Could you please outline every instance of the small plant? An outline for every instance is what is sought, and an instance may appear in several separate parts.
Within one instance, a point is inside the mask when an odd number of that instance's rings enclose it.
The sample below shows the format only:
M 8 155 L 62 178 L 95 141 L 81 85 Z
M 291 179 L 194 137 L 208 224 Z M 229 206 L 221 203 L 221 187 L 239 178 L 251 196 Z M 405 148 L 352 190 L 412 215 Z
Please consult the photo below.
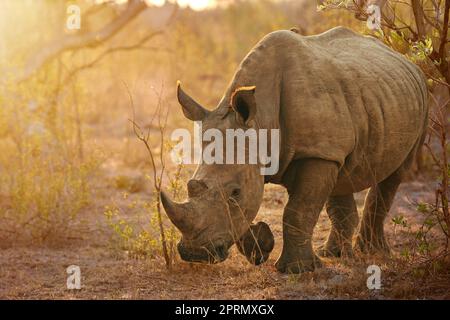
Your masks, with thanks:
M 431 205 L 423 202 L 416 204 L 417 210 L 423 215 L 422 222 L 418 227 L 412 225 L 402 216 L 397 216 L 391 219 L 394 226 L 394 232 L 398 227 L 405 232 L 410 240 L 408 244 L 404 245 L 400 253 L 401 258 L 411 266 L 415 270 L 420 269 L 422 273 L 429 267 L 434 267 L 439 260 L 447 255 L 447 245 L 442 246 L 442 236 L 440 240 L 438 235 L 442 233 L 442 228 L 445 227 L 439 212 Z M 444 232 L 444 243 L 447 242 Z
M 159 245 L 158 239 L 154 232 L 154 225 L 152 222 L 149 228 L 138 230 L 125 220 L 122 217 L 120 209 L 116 206 L 111 207 L 106 207 L 104 214 L 107 220 L 108 224 L 112 229 L 118 238 L 120 249 L 126 251 L 131 258 L 153 258 L 158 255 Z
M 157 94 L 158 98 L 158 104 L 151 120 L 152 125 L 155 120 L 158 122 L 159 131 L 157 137 L 157 143 L 161 149 L 158 158 L 153 150 L 150 131 L 144 133 L 141 128 L 134 120 L 134 104 L 132 96 L 127 87 L 130 101 L 133 111 L 132 127 L 137 139 L 142 142 L 148 153 L 151 171 L 151 174 L 146 178 L 153 183 L 153 189 L 152 200 L 145 202 L 138 210 L 145 213 L 150 217 L 149 224 L 138 231 L 123 219 L 120 210 L 117 206 L 106 208 L 105 213 L 108 223 L 120 240 L 120 247 L 128 252 L 131 257 L 148 257 L 153 258 L 162 255 L 169 270 L 176 256 L 175 245 L 178 240 L 179 235 L 162 210 L 160 195 L 163 178 L 166 173 L 165 157 L 165 153 L 171 146 L 165 139 L 165 128 L 167 121 L 167 110 L 163 113 L 161 92 Z M 184 167 L 181 163 L 177 168 L 173 176 L 167 175 L 169 179 L 169 189 L 175 199 L 179 199 L 182 192 L 182 171 Z M 119 184 L 128 187 L 128 179 L 121 179 Z
M 127 222 L 124 211 L 116 204 L 106 207 L 104 213 L 108 224 L 113 231 L 118 241 L 119 248 L 127 252 L 129 257 L 138 259 L 143 258 L 148 258 L 152 259 L 160 256 L 164 256 L 162 237 L 160 233 L 160 217 L 163 224 L 164 235 L 168 256 L 172 265 L 176 256 L 175 245 L 179 239 L 179 234 L 175 227 L 169 222 L 166 216 L 157 211 L 157 200 L 143 201 L 138 200 L 132 202 L 126 209 L 136 211 L 138 216 L 144 216 L 144 224 L 138 226 L 134 223 Z M 183 165 L 179 165 L 173 177 L 169 177 L 170 183 L 169 189 L 175 199 L 179 199 L 182 192 L 182 173 Z M 124 193 L 124 198 L 128 198 L 128 194 Z

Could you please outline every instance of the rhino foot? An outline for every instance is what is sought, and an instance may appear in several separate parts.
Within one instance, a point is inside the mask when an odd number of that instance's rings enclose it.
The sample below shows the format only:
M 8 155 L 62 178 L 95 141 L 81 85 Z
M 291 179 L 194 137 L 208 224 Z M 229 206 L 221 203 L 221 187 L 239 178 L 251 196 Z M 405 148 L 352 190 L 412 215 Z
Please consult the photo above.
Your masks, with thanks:
M 358 235 L 358 236 L 356 240 L 355 249 L 359 249 L 362 253 L 374 254 L 378 253 L 386 255 L 390 255 L 390 248 L 384 236 L 371 237 L 367 237 L 363 234 Z
M 337 257 L 337 258 L 341 257 L 341 252 L 340 248 L 335 247 L 333 248 L 327 248 L 329 247 L 325 245 L 318 248 L 317 252 L 319 257 Z
M 282 273 L 300 274 L 300 273 L 313 271 L 317 268 L 322 267 L 322 263 L 319 257 L 313 254 L 312 257 L 307 259 L 298 257 L 294 257 L 282 254 L 278 260 L 275 265 L 278 271 Z
M 322 257 L 334 257 L 338 258 L 342 257 L 351 258 L 353 257 L 353 251 L 351 245 L 352 244 L 347 245 L 343 245 L 341 246 L 334 243 L 330 243 L 330 241 L 329 241 L 323 246 L 319 247 L 317 251 L 319 256 Z

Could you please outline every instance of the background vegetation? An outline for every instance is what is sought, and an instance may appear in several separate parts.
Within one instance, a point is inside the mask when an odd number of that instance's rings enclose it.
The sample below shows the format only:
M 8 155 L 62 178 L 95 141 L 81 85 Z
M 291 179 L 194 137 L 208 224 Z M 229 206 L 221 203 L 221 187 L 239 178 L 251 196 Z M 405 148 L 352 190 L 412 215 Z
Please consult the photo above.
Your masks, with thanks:
M 174 95 L 177 79 L 205 106 L 213 109 L 220 99 L 238 64 L 261 37 L 274 30 L 295 27 L 304 35 L 316 34 L 338 25 L 375 36 L 422 67 L 429 79 L 430 91 L 433 95 L 429 138 L 406 189 L 398 197 L 407 199 L 408 211 L 394 210 L 389 224 L 392 229 L 391 242 L 395 243 L 394 258 L 380 261 L 389 270 L 403 270 L 389 276 L 403 285 L 389 291 L 390 296 L 420 297 L 419 290 L 408 277 L 414 274 L 430 282 L 429 290 L 421 293 L 426 297 L 442 291 L 441 283 L 448 275 L 449 212 L 448 115 L 449 70 L 447 61 L 449 1 L 428 0 L 418 1 L 289 1 L 251 0 L 221 1 L 219 5 L 198 12 L 169 3 L 161 7 L 147 6 L 139 0 L 94 2 L 89 0 L 67 1 L 46 1 L 5 0 L 0 3 L 0 244 L 4 251 L 5 290 L 0 295 L 15 296 L 14 266 L 20 266 L 15 253 L 26 251 L 31 262 L 41 250 L 73 250 L 73 246 L 86 247 L 98 246 L 101 251 L 113 252 L 114 259 L 138 259 L 151 263 L 151 278 L 166 268 L 179 268 L 174 247 L 179 236 L 159 207 L 158 190 L 164 184 L 178 200 L 185 196 L 184 183 L 192 173 L 192 167 L 179 167 L 164 159 L 171 146 L 166 135 L 174 128 L 192 126 L 181 115 Z M 359 276 L 351 275 L 344 284 L 333 275 L 319 273 L 314 278 L 317 284 L 303 292 L 309 296 L 324 294 L 319 284 L 323 277 L 333 279 L 328 296 L 365 295 Z M 272 223 L 281 225 L 280 210 L 285 199 L 282 190 L 269 188 L 263 206 L 268 212 L 277 211 Z M 383 32 L 367 30 L 367 5 L 374 3 L 383 7 Z M 71 31 L 65 28 L 67 17 L 66 9 L 69 4 L 79 4 L 82 14 L 81 30 Z M 265 278 L 264 288 L 281 286 L 268 269 L 258 269 L 262 274 L 251 273 L 242 282 Z M 290 293 L 299 281 L 311 281 L 307 276 L 288 280 L 284 285 Z M 365 261 L 347 263 L 346 267 L 361 273 Z M 98 33 L 118 24 L 128 14 L 126 22 L 110 34 Z M 226 264 L 224 274 L 231 277 L 235 269 Z M 202 274 L 201 270 L 190 270 L 194 274 Z M 323 222 L 325 235 L 328 222 Z

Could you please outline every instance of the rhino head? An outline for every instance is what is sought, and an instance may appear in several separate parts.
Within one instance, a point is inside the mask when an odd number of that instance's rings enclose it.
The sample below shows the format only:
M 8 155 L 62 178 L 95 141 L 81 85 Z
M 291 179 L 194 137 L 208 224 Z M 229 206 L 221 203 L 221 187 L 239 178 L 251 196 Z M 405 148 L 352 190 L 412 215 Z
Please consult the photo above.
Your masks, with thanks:
M 161 192 L 161 200 L 165 210 L 172 223 L 180 230 L 182 237 L 177 247 L 181 258 L 187 262 L 216 263 L 224 261 L 228 256 L 228 251 L 233 244 L 237 243 L 240 251 L 253 263 L 258 264 L 265 261 L 273 247 L 273 236 L 269 227 L 263 228 L 252 224 L 261 204 L 264 190 L 264 177 L 260 172 L 260 166 L 256 164 L 209 164 L 201 163 L 197 168 L 192 179 L 187 183 L 188 199 L 183 203 L 177 203 L 171 200 L 166 193 Z M 185 93 L 178 84 L 178 100 L 186 117 L 193 121 L 201 121 L 203 132 L 210 128 L 214 128 L 224 133 L 226 129 L 245 129 L 254 125 L 256 112 L 255 93 L 255 87 L 244 87 L 237 90 L 232 94 L 227 102 L 225 97 L 215 111 L 208 111 Z

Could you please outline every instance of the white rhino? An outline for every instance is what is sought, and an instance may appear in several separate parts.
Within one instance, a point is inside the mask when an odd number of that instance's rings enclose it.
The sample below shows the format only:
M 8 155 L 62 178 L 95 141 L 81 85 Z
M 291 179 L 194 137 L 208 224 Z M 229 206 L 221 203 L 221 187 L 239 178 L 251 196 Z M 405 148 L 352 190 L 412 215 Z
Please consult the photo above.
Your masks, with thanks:
M 273 247 L 273 239 L 269 227 L 251 225 L 260 207 L 265 183 L 281 184 L 286 187 L 290 197 L 283 214 L 283 250 L 276 264 L 278 271 L 299 273 L 321 265 L 311 245 L 312 232 L 324 204 L 333 224 L 328 240 L 321 250 L 321 254 L 338 256 L 352 253 L 352 236 L 359 221 L 353 193 L 369 188 L 356 244 L 363 251 L 388 250 L 383 230 L 383 224 L 405 171 L 410 167 L 424 138 L 427 127 L 428 99 L 426 80 L 420 69 L 400 54 L 392 50 L 375 38 L 363 36 L 345 28 L 337 27 L 319 35 L 303 36 L 293 31 L 277 31 L 265 36 L 244 59 L 217 108 L 210 112 L 198 104 L 179 87 L 178 98 L 186 118 L 203 122 L 203 129 L 216 128 L 224 132 L 228 128 L 280 129 L 281 142 L 279 172 L 272 176 L 260 176 L 258 165 L 199 165 L 188 187 L 189 199 L 184 203 L 175 203 L 163 192 L 161 196 L 164 207 L 171 220 L 183 234 L 178 247 L 183 260 L 214 263 L 225 260 L 231 245 L 238 242 L 239 250 L 255 263 L 265 261 Z

